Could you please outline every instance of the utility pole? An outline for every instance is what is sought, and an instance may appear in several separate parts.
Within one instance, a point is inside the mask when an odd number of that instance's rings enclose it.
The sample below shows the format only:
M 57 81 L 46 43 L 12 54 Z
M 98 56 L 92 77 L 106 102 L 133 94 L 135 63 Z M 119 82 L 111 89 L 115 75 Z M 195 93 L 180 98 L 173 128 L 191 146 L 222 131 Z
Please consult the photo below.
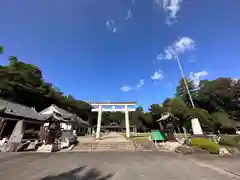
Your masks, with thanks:
M 195 108 L 195 106 L 190 92 L 187 81 L 184 74 L 181 64 L 179 60 L 179 58 L 177 55 L 175 58 L 178 64 L 178 66 L 180 70 L 182 77 L 184 81 L 185 86 L 190 100 L 192 107 Z M 196 134 L 200 135 L 203 134 L 201 126 L 199 122 L 198 118 L 195 118 L 191 119 L 191 122 L 193 133 Z

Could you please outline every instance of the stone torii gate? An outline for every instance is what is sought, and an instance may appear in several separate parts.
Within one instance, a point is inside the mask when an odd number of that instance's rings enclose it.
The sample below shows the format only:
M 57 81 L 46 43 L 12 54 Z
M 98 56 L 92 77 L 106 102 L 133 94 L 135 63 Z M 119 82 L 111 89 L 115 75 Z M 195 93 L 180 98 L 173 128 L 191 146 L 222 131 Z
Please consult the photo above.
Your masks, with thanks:
M 102 112 L 125 112 L 125 116 L 126 134 L 127 138 L 131 137 L 130 136 L 130 132 L 129 115 L 128 111 L 129 112 L 135 111 L 135 108 L 128 108 L 128 106 L 135 106 L 136 104 L 136 102 L 93 102 L 95 103 L 90 103 L 93 107 L 97 107 L 93 109 L 92 108 L 92 112 L 98 112 L 97 128 L 96 135 L 96 139 L 99 139 L 100 137 L 101 122 L 102 116 Z M 115 108 L 115 106 L 124 106 L 124 108 Z M 111 106 L 111 108 L 104 108 L 104 106 Z

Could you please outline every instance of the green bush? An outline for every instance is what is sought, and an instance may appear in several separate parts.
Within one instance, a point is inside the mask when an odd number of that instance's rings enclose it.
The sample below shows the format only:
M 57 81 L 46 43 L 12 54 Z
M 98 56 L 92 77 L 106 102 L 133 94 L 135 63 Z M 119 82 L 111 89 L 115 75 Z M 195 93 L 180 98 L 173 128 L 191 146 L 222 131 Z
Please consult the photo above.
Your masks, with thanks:
M 238 143 L 239 145 L 240 143 L 240 135 L 236 135 L 234 138 L 234 140 L 235 138 Z
M 224 146 L 237 147 L 238 145 L 238 138 L 235 136 L 225 135 L 221 137 L 219 141 L 219 144 Z
M 219 145 L 214 142 L 213 142 L 210 140 L 203 138 L 192 138 L 190 142 L 190 146 L 195 146 L 208 151 L 212 154 L 219 154 L 220 148 L 219 150 Z

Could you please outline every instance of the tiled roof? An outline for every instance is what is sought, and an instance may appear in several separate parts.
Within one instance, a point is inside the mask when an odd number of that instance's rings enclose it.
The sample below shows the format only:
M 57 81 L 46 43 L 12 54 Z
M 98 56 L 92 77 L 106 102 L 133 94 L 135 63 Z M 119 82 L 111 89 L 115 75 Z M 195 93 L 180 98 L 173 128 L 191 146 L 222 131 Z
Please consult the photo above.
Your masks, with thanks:
M 38 114 L 35 110 L 30 107 L 25 106 L 17 103 L 1 99 L 0 100 L 0 104 L 1 108 L 4 108 L 4 113 L 7 114 L 23 117 L 38 120 L 44 120 L 45 118 L 45 117 Z
M 85 121 L 81 118 L 75 114 L 69 112 L 63 109 L 58 107 L 59 106 L 53 105 L 52 106 L 60 113 L 62 113 L 60 114 L 67 118 L 72 118 L 76 120 L 77 122 L 86 126 L 90 126 L 90 124 L 89 123 Z

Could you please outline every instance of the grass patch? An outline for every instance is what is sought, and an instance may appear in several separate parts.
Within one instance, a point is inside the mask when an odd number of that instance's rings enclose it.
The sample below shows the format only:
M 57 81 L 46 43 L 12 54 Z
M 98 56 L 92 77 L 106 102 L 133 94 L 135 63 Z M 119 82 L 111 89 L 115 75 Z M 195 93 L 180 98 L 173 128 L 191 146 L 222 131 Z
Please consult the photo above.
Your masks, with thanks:
M 220 137 L 219 144 L 226 147 L 230 147 L 240 149 L 240 136 L 238 135 L 224 135 Z
M 148 137 L 135 137 L 131 139 L 133 140 L 133 141 L 137 143 L 148 142 L 149 141 Z
M 151 136 L 151 132 L 146 132 L 144 133 L 138 133 L 138 136 L 136 137 L 147 137 Z
M 208 151 L 212 154 L 219 154 L 220 148 L 219 150 L 219 145 L 216 143 L 211 141 L 211 140 L 203 138 L 192 138 L 190 142 L 190 146 L 195 146 Z

